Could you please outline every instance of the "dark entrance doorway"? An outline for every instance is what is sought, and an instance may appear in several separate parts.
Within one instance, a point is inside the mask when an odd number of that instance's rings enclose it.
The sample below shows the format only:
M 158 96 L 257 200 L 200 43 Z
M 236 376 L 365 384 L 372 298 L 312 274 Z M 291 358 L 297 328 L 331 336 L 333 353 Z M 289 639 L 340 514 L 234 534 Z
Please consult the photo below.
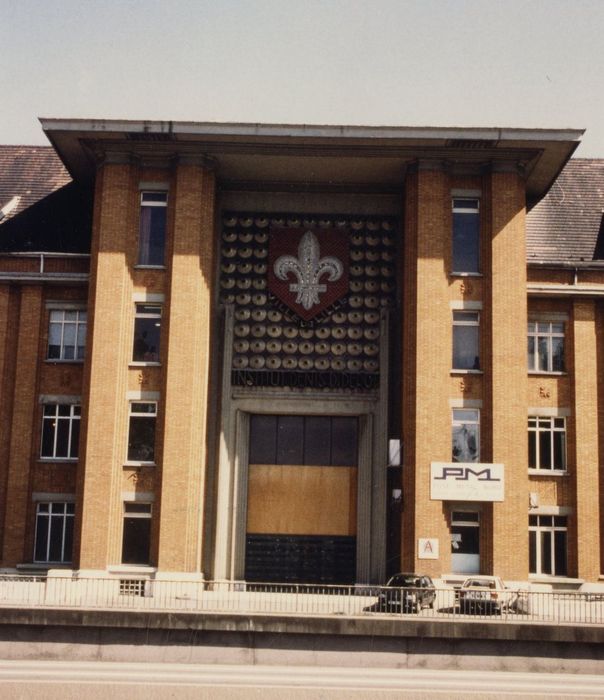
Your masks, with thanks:
M 358 423 L 357 417 L 252 415 L 250 422 L 249 464 L 245 577 L 247 581 L 346 584 L 355 582 L 356 566 Z

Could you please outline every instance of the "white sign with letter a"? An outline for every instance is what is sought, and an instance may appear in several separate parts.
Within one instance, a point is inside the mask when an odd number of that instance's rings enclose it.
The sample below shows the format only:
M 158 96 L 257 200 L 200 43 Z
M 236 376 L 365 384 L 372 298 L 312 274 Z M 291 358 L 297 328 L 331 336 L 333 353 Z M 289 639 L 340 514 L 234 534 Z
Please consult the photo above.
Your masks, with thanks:
M 436 538 L 418 538 L 418 559 L 439 559 L 439 540 Z

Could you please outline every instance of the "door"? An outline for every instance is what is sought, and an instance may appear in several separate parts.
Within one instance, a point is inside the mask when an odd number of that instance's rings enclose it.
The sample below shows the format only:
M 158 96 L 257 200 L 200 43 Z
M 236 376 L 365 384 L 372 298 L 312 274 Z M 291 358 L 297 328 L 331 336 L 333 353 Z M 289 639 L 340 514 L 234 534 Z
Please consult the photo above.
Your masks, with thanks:
M 453 511 L 451 522 L 451 557 L 452 573 L 463 574 L 472 574 L 480 572 L 480 553 L 479 549 L 480 531 L 480 513 L 473 511 Z
M 251 415 L 250 422 L 245 578 L 249 581 L 347 584 L 355 581 L 356 561 L 358 421 L 356 417 L 320 416 Z

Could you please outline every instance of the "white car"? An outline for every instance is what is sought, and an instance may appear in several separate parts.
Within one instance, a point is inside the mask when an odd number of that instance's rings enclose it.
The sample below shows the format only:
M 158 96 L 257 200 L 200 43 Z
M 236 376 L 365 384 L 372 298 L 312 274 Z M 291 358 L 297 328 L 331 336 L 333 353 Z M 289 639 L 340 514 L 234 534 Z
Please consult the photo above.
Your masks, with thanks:
M 500 613 L 505 610 L 509 610 L 515 601 L 517 596 L 516 592 L 507 588 L 500 577 L 487 575 L 476 575 L 465 579 L 459 591 L 459 605 L 461 613 Z

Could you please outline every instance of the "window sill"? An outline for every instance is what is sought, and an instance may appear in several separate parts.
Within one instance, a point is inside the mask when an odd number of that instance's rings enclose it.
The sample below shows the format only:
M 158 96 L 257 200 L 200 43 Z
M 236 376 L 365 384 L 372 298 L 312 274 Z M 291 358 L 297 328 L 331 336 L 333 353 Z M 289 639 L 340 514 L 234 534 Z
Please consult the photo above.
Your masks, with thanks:
M 119 565 L 108 566 L 107 570 L 109 574 L 152 574 L 156 572 L 158 568 L 148 565 L 126 564 Z
M 544 574 L 535 574 L 529 573 L 528 579 L 532 583 L 546 583 L 579 584 L 584 583 L 584 579 Z
M 46 572 L 50 569 L 65 569 L 67 570 L 72 568 L 72 562 L 35 562 L 31 563 L 27 563 L 17 564 L 15 568 L 21 573 L 25 573 Z
M 463 272 L 451 271 L 449 274 L 450 277 L 476 277 L 481 278 L 483 277 L 483 273 L 479 272 Z
M 78 458 L 61 458 L 43 457 L 39 457 L 37 460 L 38 463 L 61 464 L 61 463 L 68 464 L 78 464 Z
M 147 361 L 149 362 L 141 361 L 132 361 L 129 363 L 129 367 L 156 367 L 161 366 L 161 362 L 157 361 Z
M 136 264 L 133 269 L 152 270 L 166 270 L 166 266 L 164 265 L 152 265 Z
M 569 475 L 568 470 L 541 469 L 528 468 L 528 474 L 531 476 L 547 476 L 564 477 Z
M 123 465 L 124 468 L 139 467 L 155 467 L 157 466 L 155 462 L 132 461 L 126 461 Z
M 482 375 L 483 371 L 482 370 L 470 369 L 458 369 L 454 368 L 450 370 L 450 375 L 469 374 Z
M 80 365 L 84 363 L 84 359 L 67 359 L 49 358 L 45 358 L 44 362 L 48 364 L 76 364 Z
M 528 376 L 566 376 L 568 372 L 564 371 L 546 371 L 532 370 L 528 370 Z

